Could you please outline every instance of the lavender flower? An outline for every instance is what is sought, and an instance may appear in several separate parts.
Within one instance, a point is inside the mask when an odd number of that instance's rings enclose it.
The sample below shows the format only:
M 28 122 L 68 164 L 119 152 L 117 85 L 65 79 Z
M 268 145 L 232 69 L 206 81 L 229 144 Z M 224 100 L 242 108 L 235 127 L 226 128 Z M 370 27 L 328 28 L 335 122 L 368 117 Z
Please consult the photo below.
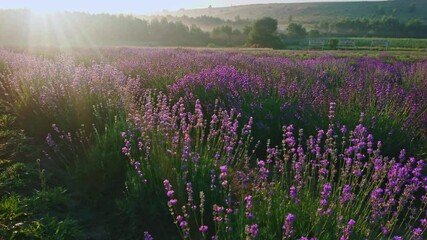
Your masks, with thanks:
M 203 233 L 206 233 L 208 230 L 208 226 L 204 225 L 203 225 L 199 227 L 199 231 Z
M 154 239 L 146 230 L 144 233 L 144 240 L 153 240 Z
M 166 178 L 163 182 L 165 190 L 167 195 L 170 199 L 168 202 L 168 205 L 170 208 L 177 203 L 177 199 L 173 198 L 174 192 L 172 186 Z
M 245 215 L 248 218 L 254 218 L 254 217 L 251 212 L 252 206 L 252 197 L 253 196 L 249 195 L 245 197 L 244 200 L 246 202 L 245 209 L 246 210 Z
M 294 199 L 295 204 L 297 204 L 301 201 L 298 198 L 297 188 L 295 186 L 291 186 L 290 189 L 290 195 L 292 199 Z
M 412 235 L 413 239 L 420 240 L 424 239 L 423 238 L 422 234 L 423 230 L 420 228 L 415 228 L 414 230 L 413 228 Z
M 331 209 L 329 209 L 329 208 L 325 210 L 328 204 L 328 200 L 330 196 L 330 193 L 332 189 L 332 185 L 328 183 L 326 183 L 323 185 L 323 189 L 321 192 L 321 198 L 320 202 L 321 208 L 318 209 L 318 212 L 321 216 L 325 214 L 329 215 L 331 213 Z
M 350 219 L 347 225 L 344 229 L 342 233 L 342 237 L 341 235 L 340 240 L 349 240 L 351 235 L 354 228 L 354 226 L 356 223 L 357 222 L 352 219 Z
M 293 228 L 293 224 L 296 218 L 296 216 L 290 213 L 286 216 L 285 221 L 282 227 L 283 231 L 284 229 L 283 235 L 283 239 L 290 239 L 294 232 Z
M 256 238 L 258 235 L 258 224 L 254 224 L 250 225 L 249 229 L 249 233 L 252 238 Z
M 374 220 L 374 221 L 382 217 L 383 213 L 383 201 L 384 201 L 382 196 L 384 191 L 383 190 L 382 188 L 378 188 L 371 193 L 371 201 L 372 213 L 372 217 Z

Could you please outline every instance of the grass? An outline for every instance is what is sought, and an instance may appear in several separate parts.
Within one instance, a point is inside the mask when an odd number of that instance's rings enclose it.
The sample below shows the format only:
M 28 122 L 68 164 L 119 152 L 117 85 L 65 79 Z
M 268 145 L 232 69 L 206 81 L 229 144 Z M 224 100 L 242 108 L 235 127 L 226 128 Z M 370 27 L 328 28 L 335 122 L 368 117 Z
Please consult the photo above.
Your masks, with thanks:
M 1 150 L 2 156 L 13 156 L 12 160 L 4 159 L 0 159 L 0 236 L 9 239 L 64 239 L 77 238 L 81 230 L 76 221 L 69 218 L 63 213 L 66 211 L 69 200 L 65 190 L 60 187 L 49 188 L 43 183 L 44 173 L 39 167 L 40 165 L 27 159 L 23 161 L 16 160 L 23 156 L 21 150 L 15 146 L 11 146 L 10 148 Z M 1 120 L 0 132 L 2 136 L 0 143 L 4 144 L 13 145 L 12 138 L 19 137 L 17 131 L 12 127 L 15 118 L 8 114 L 2 113 Z
M 373 38 L 351 37 L 343 39 L 350 39 L 355 41 L 355 47 L 346 47 L 342 49 L 352 52 L 360 53 L 361 52 L 372 53 L 372 50 L 381 51 L 386 51 L 390 53 L 397 51 L 398 52 L 403 52 L 408 51 L 408 53 L 419 52 L 426 52 L 427 46 L 427 40 L 423 39 L 416 39 L 410 38 L 406 39 L 402 38 Z M 300 40 L 284 40 L 286 48 L 292 50 L 307 50 L 309 45 L 308 43 L 308 39 L 304 39 Z M 386 40 L 389 42 L 389 46 L 386 48 L 383 46 L 377 46 L 371 47 L 371 40 Z M 324 50 L 329 51 L 333 50 L 328 44 L 329 41 L 333 39 L 340 39 L 340 37 L 334 38 L 328 37 L 330 38 L 321 38 L 325 40 Z M 320 50 L 322 47 L 310 47 L 315 50 Z

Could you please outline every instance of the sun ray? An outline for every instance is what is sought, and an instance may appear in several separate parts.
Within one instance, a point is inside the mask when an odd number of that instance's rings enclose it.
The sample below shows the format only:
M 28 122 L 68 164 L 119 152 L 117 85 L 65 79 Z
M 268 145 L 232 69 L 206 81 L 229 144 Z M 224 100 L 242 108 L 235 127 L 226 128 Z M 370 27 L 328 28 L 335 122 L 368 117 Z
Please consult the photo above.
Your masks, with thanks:
M 56 48 L 62 50 L 68 50 L 76 48 L 85 48 L 89 49 L 99 56 L 101 56 L 96 39 L 94 39 L 93 32 L 90 32 L 90 28 L 85 25 L 85 21 L 92 16 L 86 13 L 57 12 L 53 13 L 45 13 L 34 11 L 30 11 L 28 14 L 28 32 L 25 41 L 27 50 L 31 51 L 37 48 Z

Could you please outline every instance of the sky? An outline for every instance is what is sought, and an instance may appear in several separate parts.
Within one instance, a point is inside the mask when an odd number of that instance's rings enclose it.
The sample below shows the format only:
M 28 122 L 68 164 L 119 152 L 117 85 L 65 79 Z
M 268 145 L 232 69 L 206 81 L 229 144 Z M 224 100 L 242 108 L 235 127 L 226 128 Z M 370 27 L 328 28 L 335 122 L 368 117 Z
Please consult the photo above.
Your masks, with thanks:
M 174 11 L 183 8 L 187 9 L 196 8 L 205 8 L 210 5 L 213 7 L 222 7 L 227 6 L 260 3 L 271 3 L 278 2 L 282 3 L 293 2 L 312 2 L 351 1 L 359 1 L 357 0 L 278 0 L 274 1 L 262 0 L 156 0 L 152 1 L 148 0 L 0 0 L 0 9 L 12 9 L 21 8 L 30 9 L 37 12 L 71 11 L 81 11 L 93 13 L 117 13 L 140 14 L 152 14 L 160 12 L 164 10 Z M 367 2 L 371 0 L 363 0 Z

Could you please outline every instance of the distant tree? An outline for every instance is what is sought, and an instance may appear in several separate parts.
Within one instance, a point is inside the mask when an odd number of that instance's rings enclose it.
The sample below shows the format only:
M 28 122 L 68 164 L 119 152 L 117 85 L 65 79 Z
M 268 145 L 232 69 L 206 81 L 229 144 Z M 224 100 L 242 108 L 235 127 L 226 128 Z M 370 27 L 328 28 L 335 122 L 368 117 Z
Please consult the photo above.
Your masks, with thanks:
M 199 27 L 193 24 L 190 28 L 190 32 L 189 33 L 190 35 L 188 40 L 189 45 L 198 46 L 205 46 L 209 41 L 209 33 L 206 33 L 202 31 Z
M 318 25 L 319 30 L 324 33 L 329 33 L 330 31 L 330 23 L 326 20 L 321 20 L 319 24 Z
M 251 33 L 252 28 L 253 27 L 248 25 L 244 27 L 243 30 L 243 34 L 247 36 L 249 36 L 250 31 Z
M 232 27 L 231 27 L 227 25 L 221 27 L 221 31 L 228 35 L 231 35 L 233 31 Z
M 288 22 L 292 22 L 293 18 L 293 16 L 291 14 L 288 18 Z
M 346 18 L 342 20 L 337 22 L 333 25 L 333 28 L 335 32 L 340 34 L 341 35 L 342 35 L 352 36 L 360 34 L 358 32 L 361 26 L 363 26 L 363 24 L 360 19 Z
M 402 29 L 402 25 L 396 17 L 390 16 L 383 16 L 378 25 L 377 24 L 377 29 L 375 29 L 376 33 L 380 36 L 385 37 L 398 37 L 401 33 Z
M 404 27 L 405 27 L 405 31 L 408 37 L 420 37 L 427 36 L 427 25 L 424 24 L 420 19 L 414 18 L 412 19 L 411 19 L 407 22 L 406 23 Z
M 212 32 L 211 33 L 211 39 L 212 43 L 218 46 L 230 46 L 228 47 L 237 46 L 241 46 L 245 43 L 246 37 L 242 32 L 237 29 L 231 29 L 233 28 L 227 25 L 223 26 L 214 28 Z
M 232 34 L 235 35 L 240 35 L 243 33 L 238 29 L 233 29 Z
M 391 15 L 394 16 L 396 16 L 397 10 L 395 7 L 392 11 Z
M 385 14 L 385 10 L 383 6 L 378 5 L 376 10 L 376 14 L 379 15 L 384 15 Z
M 311 38 L 316 38 L 320 36 L 320 32 L 317 30 L 312 30 L 314 29 L 311 30 L 308 32 L 308 36 Z
M 215 45 L 224 46 L 225 46 L 230 43 L 231 36 L 232 32 L 232 28 L 230 26 L 227 25 L 223 26 L 214 28 L 211 34 L 211 39 Z
M 180 17 L 153 18 L 152 20 L 144 20 L 128 15 L 95 14 L 72 12 L 58 13 L 58 16 L 73 24 L 67 24 L 61 27 L 62 35 L 55 34 L 54 24 L 43 24 L 44 20 L 41 16 L 33 14 L 27 10 L 0 10 L 0 32 L 10 34 L 0 34 L 0 45 L 24 45 L 29 43 L 29 26 L 40 26 L 37 30 L 31 33 L 31 44 L 41 45 L 47 42 L 52 46 L 66 44 L 73 46 L 84 46 L 90 43 L 87 39 L 102 45 L 106 45 L 147 44 L 161 46 L 207 46 L 209 42 L 217 46 L 241 46 L 245 44 L 256 46 L 279 48 L 283 46 L 280 39 L 289 39 L 289 36 L 300 38 L 308 36 L 315 39 L 319 34 L 334 37 L 398 37 L 427 38 L 427 25 L 422 18 L 415 18 L 404 21 L 393 16 L 354 18 L 320 21 L 316 29 L 306 32 L 303 26 L 295 23 L 289 26 L 287 35 L 277 33 L 277 21 L 270 18 L 259 20 L 251 26 L 246 25 L 251 21 L 243 18 L 238 25 L 232 20 L 227 21 L 219 18 L 207 16 L 193 17 L 184 16 Z M 199 25 L 217 27 L 213 32 L 204 32 Z M 82 31 L 76 32 L 75 27 L 80 27 Z
M 292 23 L 289 24 L 287 28 L 287 36 L 290 38 L 295 39 L 299 39 L 304 38 L 307 36 L 307 32 L 305 28 L 300 24 L 292 22 Z
M 251 46 L 256 46 L 274 48 L 279 48 L 283 47 L 283 43 L 277 33 L 277 27 L 278 23 L 277 20 L 269 17 L 266 17 L 255 21 L 249 34 L 247 43 Z
M 413 2 L 408 6 L 408 12 L 410 13 L 414 13 L 416 9 L 416 4 L 417 3 Z
M 335 50 L 336 49 L 337 49 L 339 41 L 338 39 L 330 39 L 329 42 L 329 46 L 330 48 Z

